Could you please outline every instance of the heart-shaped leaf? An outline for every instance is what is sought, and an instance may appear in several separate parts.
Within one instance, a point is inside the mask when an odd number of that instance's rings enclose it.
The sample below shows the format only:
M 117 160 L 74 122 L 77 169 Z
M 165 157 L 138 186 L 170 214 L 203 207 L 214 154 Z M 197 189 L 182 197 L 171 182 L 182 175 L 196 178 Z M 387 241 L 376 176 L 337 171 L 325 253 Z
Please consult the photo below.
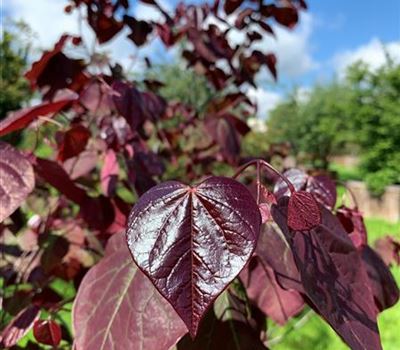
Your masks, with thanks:
M 284 325 L 289 319 L 301 311 L 304 306 L 304 302 L 303 299 L 297 291 L 291 290 L 289 291 L 282 288 L 277 282 L 273 269 L 267 264 L 263 263 L 259 257 L 253 257 L 247 267 L 241 272 L 240 277 L 246 289 L 247 294 L 250 300 L 269 317 L 280 325 Z
M 376 319 L 378 310 L 375 305 L 373 293 L 370 287 L 370 282 L 359 252 L 354 246 L 347 234 L 339 223 L 337 218 L 329 211 L 321 206 L 321 224 L 306 232 L 292 230 L 287 224 L 288 208 L 288 198 L 282 198 L 277 205 L 272 207 L 272 216 L 281 229 L 290 245 L 302 282 L 302 293 L 306 295 L 306 300 L 332 327 L 353 350 L 375 350 L 382 349 Z
M 0 222 L 1 222 L 15 211 L 21 204 L 32 190 L 33 190 L 35 182 L 33 167 L 26 157 L 11 146 L 4 142 L 0 142 Z
M 73 325 L 75 336 L 76 348 L 88 350 L 123 349 L 140 349 L 169 350 L 187 331 L 185 326 L 171 306 L 162 298 L 150 282 L 136 267 L 130 254 L 123 234 L 114 234 L 110 239 L 107 246 L 105 257 L 86 274 L 80 286 L 73 308 Z
M 57 347 L 61 340 L 62 334 L 61 327 L 55 322 L 51 320 L 36 320 L 33 326 L 33 332 L 35 339 L 39 342 L 43 344 L 52 345 L 53 347 Z
M 318 204 L 312 194 L 304 191 L 300 191 L 292 194 L 293 195 L 289 198 L 288 211 L 288 224 L 291 229 L 299 231 L 308 230 L 313 228 L 320 224 L 321 220 L 321 216 Z
M 365 265 L 374 297 L 375 304 L 380 311 L 382 311 L 396 304 L 399 298 L 399 291 L 394 278 L 389 269 L 384 262 L 374 250 L 366 245 L 362 247 L 361 255 Z
M 0 348 L 9 348 L 15 345 L 21 338 L 25 336 L 32 327 L 34 322 L 40 317 L 40 309 L 37 305 L 32 305 L 25 308 L 18 313 L 9 323 L 4 330 L 0 333 Z
M 197 186 L 191 187 L 178 182 L 166 182 L 151 189 L 142 196 L 131 212 L 127 234 L 128 243 L 135 261 L 162 294 L 173 306 L 187 326 L 192 336 L 196 335 L 200 320 L 214 300 L 239 273 L 248 261 L 255 248 L 259 233 L 261 220 L 258 206 L 245 186 L 234 180 L 221 177 L 211 177 Z

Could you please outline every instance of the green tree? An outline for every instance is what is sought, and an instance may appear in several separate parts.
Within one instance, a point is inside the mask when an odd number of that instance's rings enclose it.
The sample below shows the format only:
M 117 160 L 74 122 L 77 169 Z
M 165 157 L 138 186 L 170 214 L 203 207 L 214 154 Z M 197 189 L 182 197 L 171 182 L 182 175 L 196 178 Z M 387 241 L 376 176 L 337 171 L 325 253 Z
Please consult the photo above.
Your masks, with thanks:
M 370 189 L 375 195 L 380 195 L 388 184 L 400 183 L 400 64 L 395 64 L 391 58 L 387 55 L 387 63 L 380 68 L 372 71 L 367 65 L 359 63 L 350 67 L 347 74 L 347 80 L 351 94 L 350 99 L 351 103 L 350 108 L 352 114 L 353 128 L 357 141 L 361 148 L 361 168 Z
M 178 101 L 194 107 L 196 110 L 201 112 L 206 104 L 215 93 L 215 89 L 210 85 L 205 77 L 196 73 L 196 72 L 191 69 L 182 68 L 182 63 L 175 63 L 175 64 L 155 66 L 148 74 L 149 78 L 158 80 L 166 84 L 159 91 L 162 96 L 168 100 L 176 100 Z
M 303 161 L 311 163 L 312 166 L 319 168 L 327 168 L 329 163 L 329 157 L 333 154 L 341 152 L 346 144 L 351 141 L 351 134 L 349 131 L 349 126 L 347 110 L 348 106 L 347 89 L 337 81 L 333 83 L 325 86 L 318 86 L 314 87 L 308 97 L 300 99 L 296 91 L 290 94 L 286 100 L 276 107 L 272 112 L 268 121 L 268 139 L 272 142 L 280 142 L 289 141 L 293 149 L 293 153 Z
M 31 97 L 26 79 L 22 76 L 27 66 L 27 60 L 29 51 L 29 47 L 22 41 L 18 33 L 25 33 L 29 30 L 26 25 L 22 23 L 13 23 L 8 25 L 8 29 L 5 29 L 0 40 L 0 60 L 1 64 L 0 95 L 0 119 L 3 119 L 9 111 L 15 110 L 20 108 L 23 102 L 27 101 Z

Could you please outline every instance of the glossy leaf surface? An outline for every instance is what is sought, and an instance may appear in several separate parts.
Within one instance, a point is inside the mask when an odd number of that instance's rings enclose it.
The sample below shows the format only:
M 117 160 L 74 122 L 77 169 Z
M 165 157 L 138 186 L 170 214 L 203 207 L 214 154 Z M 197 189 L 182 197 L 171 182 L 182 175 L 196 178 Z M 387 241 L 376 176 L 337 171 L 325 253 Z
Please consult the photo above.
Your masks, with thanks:
M 260 214 L 256 203 L 245 186 L 234 180 L 221 177 L 211 177 L 193 188 L 178 182 L 167 182 L 153 188 L 142 196 L 131 212 L 128 225 L 127 237 L 129 246 L 135 261 L 150 279 L 161 293 L 173 306 L 187 326 L 192 336 L 196 335 L 201 318 L 214 300 L 240 272 L 254 251 L 260 228 Z
M 283 325 L 292 317 L 301 311 L 304 305 L 303 299 L 297 291 L 293 290 L 285 290 L 279 285 L 275 277 L 274 271 L 270 266 L 265 263 L 258 257 L 253 257 L 246 268 L 242 272 L 240 277 L 246 289 L 247 294 L 250 300 L 258 306 L 264 313 L 278 324 Z
M 73 312 L 73 325 L 77 350 L 106 350 L 114 348 L 123 349 L 138 349 L 169 350 L 187 331 L 185 326 L 171 306 L 160 295 L 145 275 L 139 271 L 133 262 L 123 234 L 115 234 L 109 241 L 104 258 L 85 275 L 74 303 Z
M 288 225 L 294 230 L 302 231 L 311 229 L 315 227 L 320 224 L 321 220 L 321 214 L 317 203 L 313 195 L 307 192 L 303 191 L 299 191 L 292 194 L 293 195 L 289 198 L 288 209 Z
M 33 324 L 40 316 L 40 309 L 37 305 L 32 305 L 25 308 L 17 314 L 0 334 L 0 347 L 10 348 L 14 345 L 32 328 Z
M 33 326 L 33 332 L 35 339 L 39 342 L 43 344 L 50 345 L 56 347 L 60 343 L 62 335 L 61 328 L 57 323 L 51 320 L 36 320 Z
M 396 282 L 388 267 L 374 250 L 368 246 L 364 246 L 362 249 L 362 258 L 365 264 L 376 305 L 379 310 L 382 311 L 394 305 L 399 300 L 399 290 L 396 284 Z
M 70 103 L 76 100 L 78 96 L 74 93 L 70 91 L 59 93 L 52 102 L 44 102 L 40 104 L 33 107 L 29 107 L 19 110 L 15 112 L 11 112 L 6 118 L 0 121 L 0 137 L 14 131 L 24 128 L 28 125 L 34 120 L 41 116 L 45 116 L 49 114 L 54 114 L 58 112 Z
M 376 320 L 377 312 L 372 291 L 369 285 L 369 279 L 359 253 L 334 215 L 322 207 L 322 220 L 320 225 L 313 229 L 305 232 L 292 230 L 287 226 L 288 200 L 284 197 L 272 210 L 272 215 L 282 230 L 291 247 L 299 271 L 305 294 L 310 305 L 324 318 L 352 349 L 363 349 L 370 350 L 381 349 L 380 339 Z
M 26 157 L 7 143 L 0 142 L 0 223 L 17 209 L 33 189 L 35 184 L 34 174 L 32 165 Z

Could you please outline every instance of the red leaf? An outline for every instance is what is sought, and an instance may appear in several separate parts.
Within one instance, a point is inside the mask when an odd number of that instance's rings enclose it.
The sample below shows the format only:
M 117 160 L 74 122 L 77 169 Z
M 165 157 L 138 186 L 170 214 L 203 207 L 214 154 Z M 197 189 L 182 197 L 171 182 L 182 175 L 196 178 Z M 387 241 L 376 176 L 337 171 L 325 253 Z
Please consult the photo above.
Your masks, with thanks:
M 69 35 L 63 35 L 51 51 L 45 51 L 42 56 L 39 60 L 33 63 L 31 69 L 25 74 L 25 78 L 29 80 L 32 88 L 37 88 L 37 81 L 53 56 L 61 52 L 64 47 L 66 42 L 70 37 Z
M 253 257 L 246 268 L 241 272 L 240 277 L 246 289 L 246 292 L 250 300 L 254 302 L 257 307 L 278 324 L 283 325 L 292 317 L 297 314 L 303 309 L 304 303 L 303 299 L 298 292 L 292 290 L 288 291 L 284 289 L 278 284 L 274 274 L 274 270 L 264 262 L 263 264 L 258 257 Z
M 298 20 L 298 11 L 293 7 L 276 7 L 274 6 L 272 10 L 272 14 L 277 22 L 284 26 L 289 27 L 287 28 L 292 28 L 297 24 Z
M 57 323 L 51 320 L 36 320 L 33 326 L 33 333 L 36 340 L 40 343 L 57 347 L 61 340 L 62 333 L 61 328 Z
M 57 163 L 53 161 L 40 158 L 36 158 L 35 170 L 44 180 L 54 187 L 63 194 L 69 199 L 78 204 L 82 204 L 87 196 L 86 192 L 82 189 L 76 186 L 76 185 L 69 177 L 65 170 Z
M 15 316 L 1 333 L 0 336 L 0 346 L 7 348 L 14 346 L 22 337 L 26 335 L 31 328 L 35 320 L 37 320 L 40 316 L 40 308 L 34 305 L 32 305 L 27 307 L 20 312 Z
M 296 191 L 305 190 L 308 179 L 309 176 L 303 171 L 295 168 L 293 168 L 284 172 L 283 174 L 293 185 Z M 290 191 L 285 181 L 283 181 L 280 177 L 275 184 L 274 189 L 274 194 L 278 200 L 284 196 L 290 196 Z
M 363 260 L 365 265 L 374 297 L 375 303 L 380 312 L 396 304 L 399 299 L 399 291 L 394 278 L 389 269 L 378 255 L 368 246 L 364 246 L 361 251 Z
M 41 116 L 45 116 L 49 114 L 53 114 L 53 116 L 69 104 L 77 99 L 78 95 L 70 91 L 66 90 L 57 94 L 52 102 L 45 102 L 33 107 L 24 108 L 15 112 L 11 112 L 7 117 L 0 122 L 0 137 L 14 131 L 24 128 L 28 125 L 34 120 Z
M 224 3 L 224 10 L 227 15 L 228 15 L 234 12 L 243 2 L 243 0 L 226 0 Z
M 142 196 L 131 212 L 128 225 L 127 236 L 130 249 L 135 261 L 161 293 L 173 306 L 187 326 L 192 336 L 196 335 L 201 319 L 214 300 L 239 273 L 253 253 L 260 229 L 260 215 L 257 205 L 246 187 L 234 180 L 221 177 L 211 177 L 197 186 L 190 187 L 177 182 L 167 182 L 154 187 Z
M 294 260 L 294 257 L 291 248 L 284 235 L 279 228 L 271 224 L 265 224 L 262 228 L 256 250 L 256 255 L 265 265 L 269 266 L 273 269 L 277 281 L 281 287 L 287 290 L 297 290 L 300 294 L 304 292 L 301 281 L 300 274 Z
M 375 248 L 378 253 L 387 266 L 394 265 L 400 265 L 400 241 L 394 237 L 390 236 L 386 236 L 379 239 L 375 242 Z
M 297 191 L 303 190 L 312 193 L 317 201 L 329 209 L 334 208 L 336 201 L 336 196 L 337 196 L 335 183 L 328 177 L 323 175 L 311 176 L 301 170 L 293 168 L 285 171 L 283 175 L 291 182 Z M 290 192 L 285 182 L 279 178 L 274 187 L 274 193 L 278 199 L 284 196 L 290 195 Z
M 293 195 L 289 198 L 288 211 L 288 224 L 291 229 L 299 231 L 309 230 L 319 225 L 321 221 L 321 216 L 319 207 L 313 195 L 307 192 L 303 191 L 299 191 L 292 194 Z
M 187 335 L 181 339 L 177 345 L 177 350 L 260 350 L 267 350 L 267 349 L 260 339 L 258 332 L 251 328 L 248 322 L 239 321 L 234 319 L 223 321 L 217 318 L 215 314 L 211 310 L 205 317 L 199 329 L 198 336 L 194 339 Z M 232 308 L 228 308 L 225 313 L 232 312 Z
M 336 214 L 337 217 L 340 221 L 353 243 L 355 247 L 360 249 L 367 244 L 367 232 L 362 215 L 357 209 L 351 209 L 343 206 L 338 208 Z
M 321 224 L 308 232 L 304 232 L 292 230 L 287 224 L 288 218 L 288 199 L 284 198 L 279 201 L 278 206 L 272 206 L 272 215 L 284 234 L 289 243 L 299 270 L 302 284 L 302 291 L 305 295 L 307 303 L 315 309 L 332 327 L 352 349 L 373 350 L 382 349 L 376 320 L 377 312 L 372 292 L 369 286 L 369 279 L 359 253 L 334 215 L 322 206 Z
M 81 152 L 78 156 L 67 159 L 63 164 L 63 167 L 69 176 L 72 181 L 80 177 L 87 175 L 96 168 L 97 161 L 98 157 L 97 152 L 93 150 L 88 150 Z
M 73 308 L 73 326 L 77 349 L 94 350 L 107 350 L 113 347 L 119 349 L 144 349 L 161 350 L 170 349 L 186 332 L 185 327 L 173 309 L 159 294 L 149 281 L 136 267 L 133 263 L 123 234 L 116 234 L 111 237 L 107 246 L 105 257 L 87 273 L 81 283 Z
M 115 192 L 116 181 L 118 180 L 119 167 L 117 158 L 115 153 L 111 148 L 106 153 L 103 166 L 101 170 L 101 176 L 100 174 L 101 181 L 101 185 L 103 193 L 107 196 L 112 196 Z
M 101 10 L 97 11 L 93 11 L 91 6 L 88 6 L 88 22 L 91 27 L 94 31 L 100 44 L 102 44 L 108 41 L 114 37 L 123 27 L 123 23 L 118 21 L 113 17 L 109 17 Z
M 317 201 L 322 204 L 329 209 L 333 209 L 335 207 L 337 194 L 336 190 L 336 186 L 334 182 L 327 176 L 323 175 L 319 175 L 315 176 L 309 176 L 307 184 L 306 191 L 312 193 Z
M 116 107 L 121 116 L 123 116 L 132 130 L 136 130 L 139 125 L 144 121 L 145 115 L 142 97 L 139 91 L 134 87 L 126 83 L 117 81 L 111 87 L 116 91 L 116 95 L 113 96 L 113 100 Z
M 58 159 L 62 162 L 68 159 L 76 156 L 80 154 L 84 150 L 91 135 L 90 131 L 81 124 L 72 126 L 69 130 L 64 133 L 60 135 L 61 141 L 60 139 L 58 154 Z
M 133 17 L 126 15 L 124 17 L 124 23 L 130 28 L 132 32 L 128 35 L 128 38 L 132 40 L 137 46 L 141 46 L 146 43 L 148 35 L 152 32 L 152 25 L 146 22 L 141 20 L 137 20 Z
M 35 184 L 34 172 L 31 164 L 27 158 L 11 146 L 4 142 L 0 142 L 0 222 L 1 222 L 15 211 L 23 202 L 33 189 Z

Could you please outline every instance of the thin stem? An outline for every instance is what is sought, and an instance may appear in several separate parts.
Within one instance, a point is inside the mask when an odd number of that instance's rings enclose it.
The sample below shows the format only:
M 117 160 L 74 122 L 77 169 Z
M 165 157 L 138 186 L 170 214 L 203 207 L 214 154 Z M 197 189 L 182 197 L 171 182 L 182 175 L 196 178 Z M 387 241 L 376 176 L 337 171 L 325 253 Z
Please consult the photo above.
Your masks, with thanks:
M 267 345 L 270 346 L 278 343 L 290 333 L 295 330 L 299 329 L 300 328 L 306 324 L 313 314 L 313 310 L 311 309 L 310 309 L 295 323 L 290 327 L 287 331 L 280 335 L 270 339 L 267 341 Z
M 266 161 L 262 159 L 255 159 L 246 163 L 239 168 L 232 178 L 235 179 L 245 170 L 249 167 L 255 164 L 258 166 L 258 164 L 262 165 L 263 166 L 277 175 L 286 183 L 289 189 L 292 194 L 296 191 L 293 185 L 289 180 L 270 164 Z
M 340 185 L 343 186 L 350 195 L 350 196 L 355 207 L 354 209 L 358 209 L 358 204 L 355 196 L 353 191 L 350 189 L 346 183 L 340 180 L 335 180 L 335 183 Z

